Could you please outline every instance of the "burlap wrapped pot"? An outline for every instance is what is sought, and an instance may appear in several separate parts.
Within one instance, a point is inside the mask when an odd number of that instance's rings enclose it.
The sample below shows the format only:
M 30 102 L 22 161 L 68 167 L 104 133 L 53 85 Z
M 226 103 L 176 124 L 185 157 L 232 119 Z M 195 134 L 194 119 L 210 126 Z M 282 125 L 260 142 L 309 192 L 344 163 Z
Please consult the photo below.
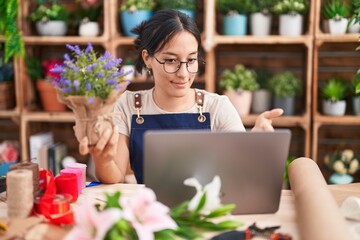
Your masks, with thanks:
M 117 100 L 126 89 L 128 83 L 124 82 L 121 89 L 112 91 L 106 101 L 98 97 L 94 97 L 94 102 L 89 103 L 88 99 L 84 96 L 66 96 L 59 90 L 57 90 L 57 94 L 59 101 L 67 105 L 73 112 L 75 116 L 75 134 L 78 141 L 81 141 L 86 135 L 88 138 L 88 142 L 90 146 L 96 144 L 100 137 L 103 132 L 107 129 L 112 130 L 115 126 L 113 119 L 118 116 L 114 116 L 113 111 L 115 105 Z

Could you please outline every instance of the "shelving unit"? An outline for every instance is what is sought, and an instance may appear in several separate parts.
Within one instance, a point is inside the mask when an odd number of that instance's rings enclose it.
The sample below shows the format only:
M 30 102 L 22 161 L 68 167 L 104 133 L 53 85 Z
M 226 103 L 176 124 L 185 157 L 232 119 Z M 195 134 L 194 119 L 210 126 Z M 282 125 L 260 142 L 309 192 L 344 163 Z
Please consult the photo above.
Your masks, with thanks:
M 352 136 L 359 136 L 360 132 L 360 116 L 353 115 L 351 111 L 351 102 L 347 101 L 347 108 L 346 115 L 340 117 L 323 115 L 321 109 L 321 96 L 319 96 L 319 88 L 324 81 L 333 76 L 338 76 L 351 81 L 356 72 L 359 67 L 360 53 L 354 50 L 358 45 L 359 34 L 332 35 L 323 31 L 321 24 L 323 20 L 321 16 L 321 7 L 322 1 L 316 1 L 315 27 L 314 52 L 314 63 L 312 98 L 313 102 L 312 107 L 313 122 L 312 125 L 312 158 L 316 161 L 322 169 L 323 173 L 327 171 L 323 163 L 323 159 L 326 153 L 336 150 L 340 145 L 341 149 L 348 147 L 354 150 L 355 154 L 360 154 L 360 143 L 354 140 Z M 336 131 L 340 128 L 343 128 L 343 131 Z M 351 128 L 351 132 L 346 130 Z M 353 139 L 351 143 L 348 139 Z
M 338 64 L 342 63 L 349 72 L 343 73 L 348 76 L 352 69 L 358 66 L 360 55 L 355 53 L 355 49 L 358 43 L 358 34 L 347 34 L 343 36 L 334 36 L 321 32 L 321 0 L 311 0 L 309 10 L 305 22 L 305 32 L 302 36 L 294 37 L 281 36 L 274 34 L 274 28 L 271 36 L 261 37 L 248 35 L 244 36 L 223 36 L 218 29 L 220 24 L 215 7 L 215 0 L 199 0 L 199 6 L 196 21 L 202 33 L 205 62 L 204 74 L 199 75 L 193 86 L 222 94 L 218 86 L 219 76 L 224 68 L 233 67 L 237 62 L 253 68 L 267 68 L 274 73 L 287 69 L 293 72 L 303 80 L 303 95 L 297 99 L 297 110 L 295 116 L 285 116 L 274 120 L 273 125 L 278 128 L 290 128 L 293 134 L 290 152 L 297 156 L 306 156 L 317 160 L 322 158 L 327 148 L 320 146 L 324 145 L 331 149 L 324 140 L 337 134 L 346 139 L 350 129 L 358 136 L 360 132 L 360 117 L 348 114 L 343 117 L 330 117 L 322 115 L 319 106 L 318 86 L 328 76 L 326 65 L 332 66 L 324 56 L 335 46 L 335 50 L 344 54 Z M 38 48 L 50 47 L 57 48 L 63 47 L 66 43 L 84 45 L 89 42 L 108 51 L 112 54 L 124 59 L 132 54 L 134 38 L 125 36 L 121 33 L 119 17 L 119 10 L 122 0 L 103 0 L 104 10 L 101 36 L 88 38 L 72 35 L 61 37 L 48 37 L 38 36 L 26 17 L 34 8 L 34 1 L 21 1 L 21 7 L 19 17 L 19 25 L 24 34 L 23 38 L 27 51 Z M 28 138 L 34 129 L 56 125 L 66 125 L 71 131 L 71 125 L 74 120 L 72 112 L 51 113 L 33 109 L 29 106 L 27 92 L 30 86 L 25 66 L 24 59 L 18 59 L 14 62 L 16 75 L 15 79 L 16 91 L 16 108 L 0 112 L 0 119 L 14 119 L 19 125 L 20 139 L 22 147 L 22 160 L 29 160 Z M 142 81 L 135 81 L 129 86 L 130 90 L 153 87 L 153 82 L 149 79 Z M 246 127 L 252 127 L 258 115 L 252 114 L 247 116 L 241 116 Z M 71 7 L 74 1 L 66 0 L 65 3 Z M 332 130 L 344 127 L 344 131 Z M 354 46 L 354 51 L 350 54 L 352 46 Z M 0 36 L 0 42 L 5 41 Z M 350 55 L 346 55 L 345 49 Z

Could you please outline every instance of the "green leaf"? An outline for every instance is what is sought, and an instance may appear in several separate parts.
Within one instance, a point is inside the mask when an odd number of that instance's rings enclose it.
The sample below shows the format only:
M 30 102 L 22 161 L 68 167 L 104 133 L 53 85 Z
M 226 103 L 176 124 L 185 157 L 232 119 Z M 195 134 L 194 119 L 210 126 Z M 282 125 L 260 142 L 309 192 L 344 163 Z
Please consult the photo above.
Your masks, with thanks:
M 184 202 L 175 207 L 170 210 L 170 216 L 174 219 L 178 218 L 179 217 L 186 212 L 187 212 L 188 206 L 189 201 L 184 201 Z
M 222 230 L 226 230 L 238 228 L 238 227 L 243 226 L 243 223 L 239 221 L 230 220 L 226 220 L 226 221 L 221 222 L 216 225 L 222 229 Z
M 197 207 L 194 212 L 194 214 L 197 214 L 204 206 L 206 202 L 207 197 L 206 196 L 206 192 L 204 192 L 201 198 Z
M 106 193 L 106 198 L 107 198 L 105 207 L 104 208 L 104 209 L 109 208 L 121 208 L 120 204 L 119 203 L 119 199 L 121 195 L 121 193 L 122 192 L 118 191 L 112 194 Z
M 206 216 L 208 218 L 213 218 L 223 216 L 231 212 L 236 206 L 235 204 L 228 204 L 226 205 L 222 205 L 222 206 L 217 208 L 211 212 L 211 213 Z

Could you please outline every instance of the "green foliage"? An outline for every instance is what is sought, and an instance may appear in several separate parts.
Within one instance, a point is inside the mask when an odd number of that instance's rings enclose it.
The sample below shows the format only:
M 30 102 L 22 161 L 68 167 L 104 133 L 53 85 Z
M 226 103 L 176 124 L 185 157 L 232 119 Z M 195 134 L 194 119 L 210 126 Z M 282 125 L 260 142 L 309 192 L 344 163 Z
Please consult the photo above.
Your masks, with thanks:
M 239 89 L 253 91 L 257 90 L 259 88 L 259 84 L 256 81 L 256 73 L 252 70 L 250 70 L 246 68 L 242 65 L 239 64 L 235 66 L 233 71 L 229 69 L 227 69 L 222 73 L 220 83 L 219 83 L 221 88 L 225 90 L 235 90 Z
M 19 0 L 0 0 L 0 35 L 4 35 L 5 40 L 4 45 L 4 58 L 5 64 L 14 56 L 22 56 L 25 54 L 25 50 L 21 35 L 18 28 L 17 14 L 18 12 Z M 0 47 L 1 50 L 1 44 Z
M 323 2 L 322 9 L 322 13 L 325 19 L 335 19 L 348 18 L 350 15 L 351 9 L 350 5 L 346 2 L 342 0 L 326 0 Z
M 338 78 L 332 78 L 328 80 L 327 80 L 323 86 L 321 88 L 322 98 L 325 100 L 334 101 L 332 102 L 339 101 L 345 99 L 345 98 L 347 94 L 348 87 L 347 83 L 343 80 Z
M 251 5 L 250 12 L 261 12 L 265 14 L 267 14 L 271 12 L 272 11 L 272 7 L 276 4 L 277 0 L 253 0 L 252 2 L 251 0 Z
M 197 0 L 175 0 L 171 1 L 167 0 L 158 0 L 158 4 L 160 9 L 176 9 L 191 10 L 195 11 L 197 6 Z
M 354 23 L 360 23 L 360 0 L 351 0 L 350 2 L 351 4 L 351 8 L 352 6 L 353 12 L 351 18 L 349 21 L 350 23 L 354 20 L 355 20 Z
M 259 88 L 264 89 L 268 89 L 269 87 L 269 80 L 271 79 L 272 75 L 272 74 L 269 70 L 265 69 L 257 69 L 255 70 L 257 78 L 256 79 L 259 85 Z
M 252 0 L 235 0 L 237 1 L 231 0 L 217 0 L 216 3 L 216 7 L 223 15 L 234 14 L 234 13 L 245 14 L 249 13 L 252 7 Z
M 73 17 L 74 17 L 75 21 L 78 23 L 86 19 L 89 21 L 96 22 L 100 16 L 103 8 L 102 5 L 97 5 L 99 6 L 92 6 L 87 8 L 83 8 L 79 6 Z
M 273 6 L 272 11 L 275 13 L 280 15 L 281 14 L 286 14 L 294 12 L 301 14 L 305 14 L 308 10 L 309 6 L 308 0 L 280 0 Z
M 289 157 L 288 155 L 288 159 L 287 157 L 284 173 L 283 178 L 284 182 L 289 183 L 288 168 L 288 167 L 292 161 L 293 161 L 297 158 L 294 156 L 290 155 Z
M 275 75 L 270 79 L 269 84 L 271 90 L 275 96 L 284 98 L 287 97 L 293 97 L 301 93 L 302 85 L 302 83 L 300 79 L 295 76 L 292 72 L 288 71 L 284 71 L 279 73 Z
M 36 10 L 30 14 L 30 18 L 33 22 L 44 21 L 54 20 L 67 21 L 68 19 L 68 12 L 64 6 L 55 2 L 56 1 L 51 1 L 50 3 L 40 4 L 38 6 Z
M 28 56 L 27 58 L 26 56 L 25 62 L 28 76 L 29 76 L 31 80 L 35 81 L 39 79 L 43 79 L 44 77 L 44 71 L 42 67 L 41 62 L 39 58 L 33 57 Z
M 360 95 L 360 67 L 357 71 L 357 73 L 355 77 L 355 79 L 353 83 L 354 90 L 353 88 L 353 90 L 356 95 Z
M 130 11 L 132 12 L 138 10 L 152 10 L 155 8 L 156 4 L 157 3 L 153 0 L 125 0 L 123 4 L 121 6 L 121 11 Z

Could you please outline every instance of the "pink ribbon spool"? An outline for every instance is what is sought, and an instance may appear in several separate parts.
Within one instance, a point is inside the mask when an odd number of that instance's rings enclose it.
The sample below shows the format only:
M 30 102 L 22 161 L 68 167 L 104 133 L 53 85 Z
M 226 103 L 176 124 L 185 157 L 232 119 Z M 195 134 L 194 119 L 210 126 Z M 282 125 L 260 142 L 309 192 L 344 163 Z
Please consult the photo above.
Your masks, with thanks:
M 86 164 L 78 163 L 69 163 L 65 169 L 80 169 L 82 172 L 82 188 L 85 188 L 86 186 L 86 170 L 87 166 Z

